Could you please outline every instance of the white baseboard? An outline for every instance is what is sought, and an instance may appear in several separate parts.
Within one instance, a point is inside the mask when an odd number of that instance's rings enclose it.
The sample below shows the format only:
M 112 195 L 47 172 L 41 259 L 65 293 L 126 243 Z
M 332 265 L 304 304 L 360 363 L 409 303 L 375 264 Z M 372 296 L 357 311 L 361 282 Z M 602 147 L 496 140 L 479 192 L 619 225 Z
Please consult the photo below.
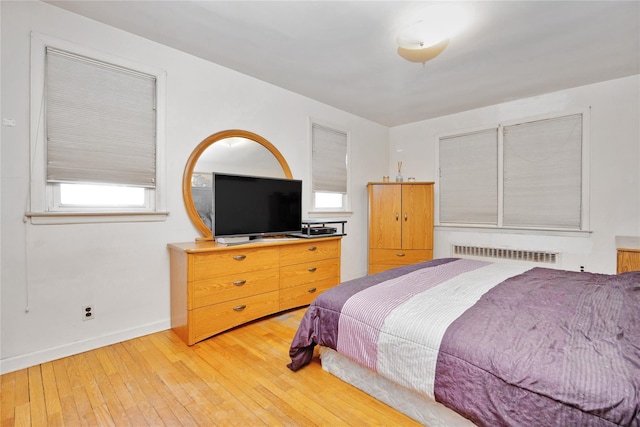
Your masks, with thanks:
M 170 320 L 165 320 L 114 333 L 109 335 L 92 338 L 85 340 L 67 344 L 0 360 L 0 374 L 4 374 L 77 354 L 116 343 L 158 332 L 170 329 Z

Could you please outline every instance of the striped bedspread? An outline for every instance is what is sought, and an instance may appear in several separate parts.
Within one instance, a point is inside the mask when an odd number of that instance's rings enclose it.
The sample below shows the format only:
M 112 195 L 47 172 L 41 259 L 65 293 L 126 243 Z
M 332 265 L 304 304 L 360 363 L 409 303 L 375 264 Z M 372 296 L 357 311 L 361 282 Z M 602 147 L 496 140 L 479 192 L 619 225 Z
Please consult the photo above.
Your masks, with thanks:
M 640 422 L 640 272 L 613 276 L 545 269 L 461 259 L 441 259 L 388 271 L 347 282 L 319 296 L 304 315 L 290 350 L 290 369 L 297 370 L 310 362 L 315 344 L 329 347 L 404 387 L 439 401 L 479 425 L 563 425 L 598 426 L 619 425 L 638 426 Z

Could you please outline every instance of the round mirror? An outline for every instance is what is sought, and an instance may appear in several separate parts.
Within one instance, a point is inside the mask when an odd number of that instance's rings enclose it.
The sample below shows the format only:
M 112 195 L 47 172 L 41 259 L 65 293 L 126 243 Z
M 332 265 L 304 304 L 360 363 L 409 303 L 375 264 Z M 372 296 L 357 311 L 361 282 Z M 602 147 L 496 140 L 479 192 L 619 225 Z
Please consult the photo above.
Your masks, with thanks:
M 210 135 L 196 147 L 187 161 L 183 177 L 183 198 L 187 212 L 192 222 L 204 237 L 211 238 L 212 234 L 211 222 L 212 214 L 212 177 L 214 172 L 244 175 L 286 178 L 292 179 L 290 168 L 282 155 L 270 142 L 258 135 L 247 131 L 239 130 L 227 130 Z

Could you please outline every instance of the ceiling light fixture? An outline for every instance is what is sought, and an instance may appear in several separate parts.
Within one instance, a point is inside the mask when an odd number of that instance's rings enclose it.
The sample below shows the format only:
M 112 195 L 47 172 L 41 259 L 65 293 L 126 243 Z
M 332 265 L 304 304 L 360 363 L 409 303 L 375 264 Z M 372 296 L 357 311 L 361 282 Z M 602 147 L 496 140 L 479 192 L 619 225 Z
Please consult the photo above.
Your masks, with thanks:
M 439 55 L 448 45 L 450 38 L 461 32 L 469 24 L 469 12 L 459 5 L 450 4 L 440 4 L 431 6 L 424 10 L 422 14 L 423 18 L 417 22 L 401 30 L 397 37 L 398 55 L 409 61 L 423 64 Z

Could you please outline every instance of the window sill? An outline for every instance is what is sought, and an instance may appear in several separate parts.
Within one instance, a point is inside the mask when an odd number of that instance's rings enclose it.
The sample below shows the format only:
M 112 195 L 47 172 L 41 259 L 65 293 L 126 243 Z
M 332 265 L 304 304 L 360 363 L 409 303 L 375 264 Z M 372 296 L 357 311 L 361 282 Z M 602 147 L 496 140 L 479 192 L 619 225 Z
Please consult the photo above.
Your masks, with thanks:
M 309 211 L 308 214 L 311 218 L 320 218 L 338 216 L 350 216 L 354 213 L 351 211 L 337 210 L 339 211 Z
M 513 234 L 535 235 L 556 236 L 588 237 L 592 234 L 592 231 L 582 230 L 545 229 L 504 228 L 506 227 L 499 228 L 487 226 L 449 225 L 435 225 L 434 229 L 438 231 L 454 231 L 488 233 Z
M 80 224 L 97 223 L 112 223 L 135 222 L 152 222 L 165 221 L 169 213 L 167 212 L 98 212 L 94 213 L 80 212 L 27 212 L 25 215 L 25 221 L 30 220 L 31 224 L 38 225 Z

